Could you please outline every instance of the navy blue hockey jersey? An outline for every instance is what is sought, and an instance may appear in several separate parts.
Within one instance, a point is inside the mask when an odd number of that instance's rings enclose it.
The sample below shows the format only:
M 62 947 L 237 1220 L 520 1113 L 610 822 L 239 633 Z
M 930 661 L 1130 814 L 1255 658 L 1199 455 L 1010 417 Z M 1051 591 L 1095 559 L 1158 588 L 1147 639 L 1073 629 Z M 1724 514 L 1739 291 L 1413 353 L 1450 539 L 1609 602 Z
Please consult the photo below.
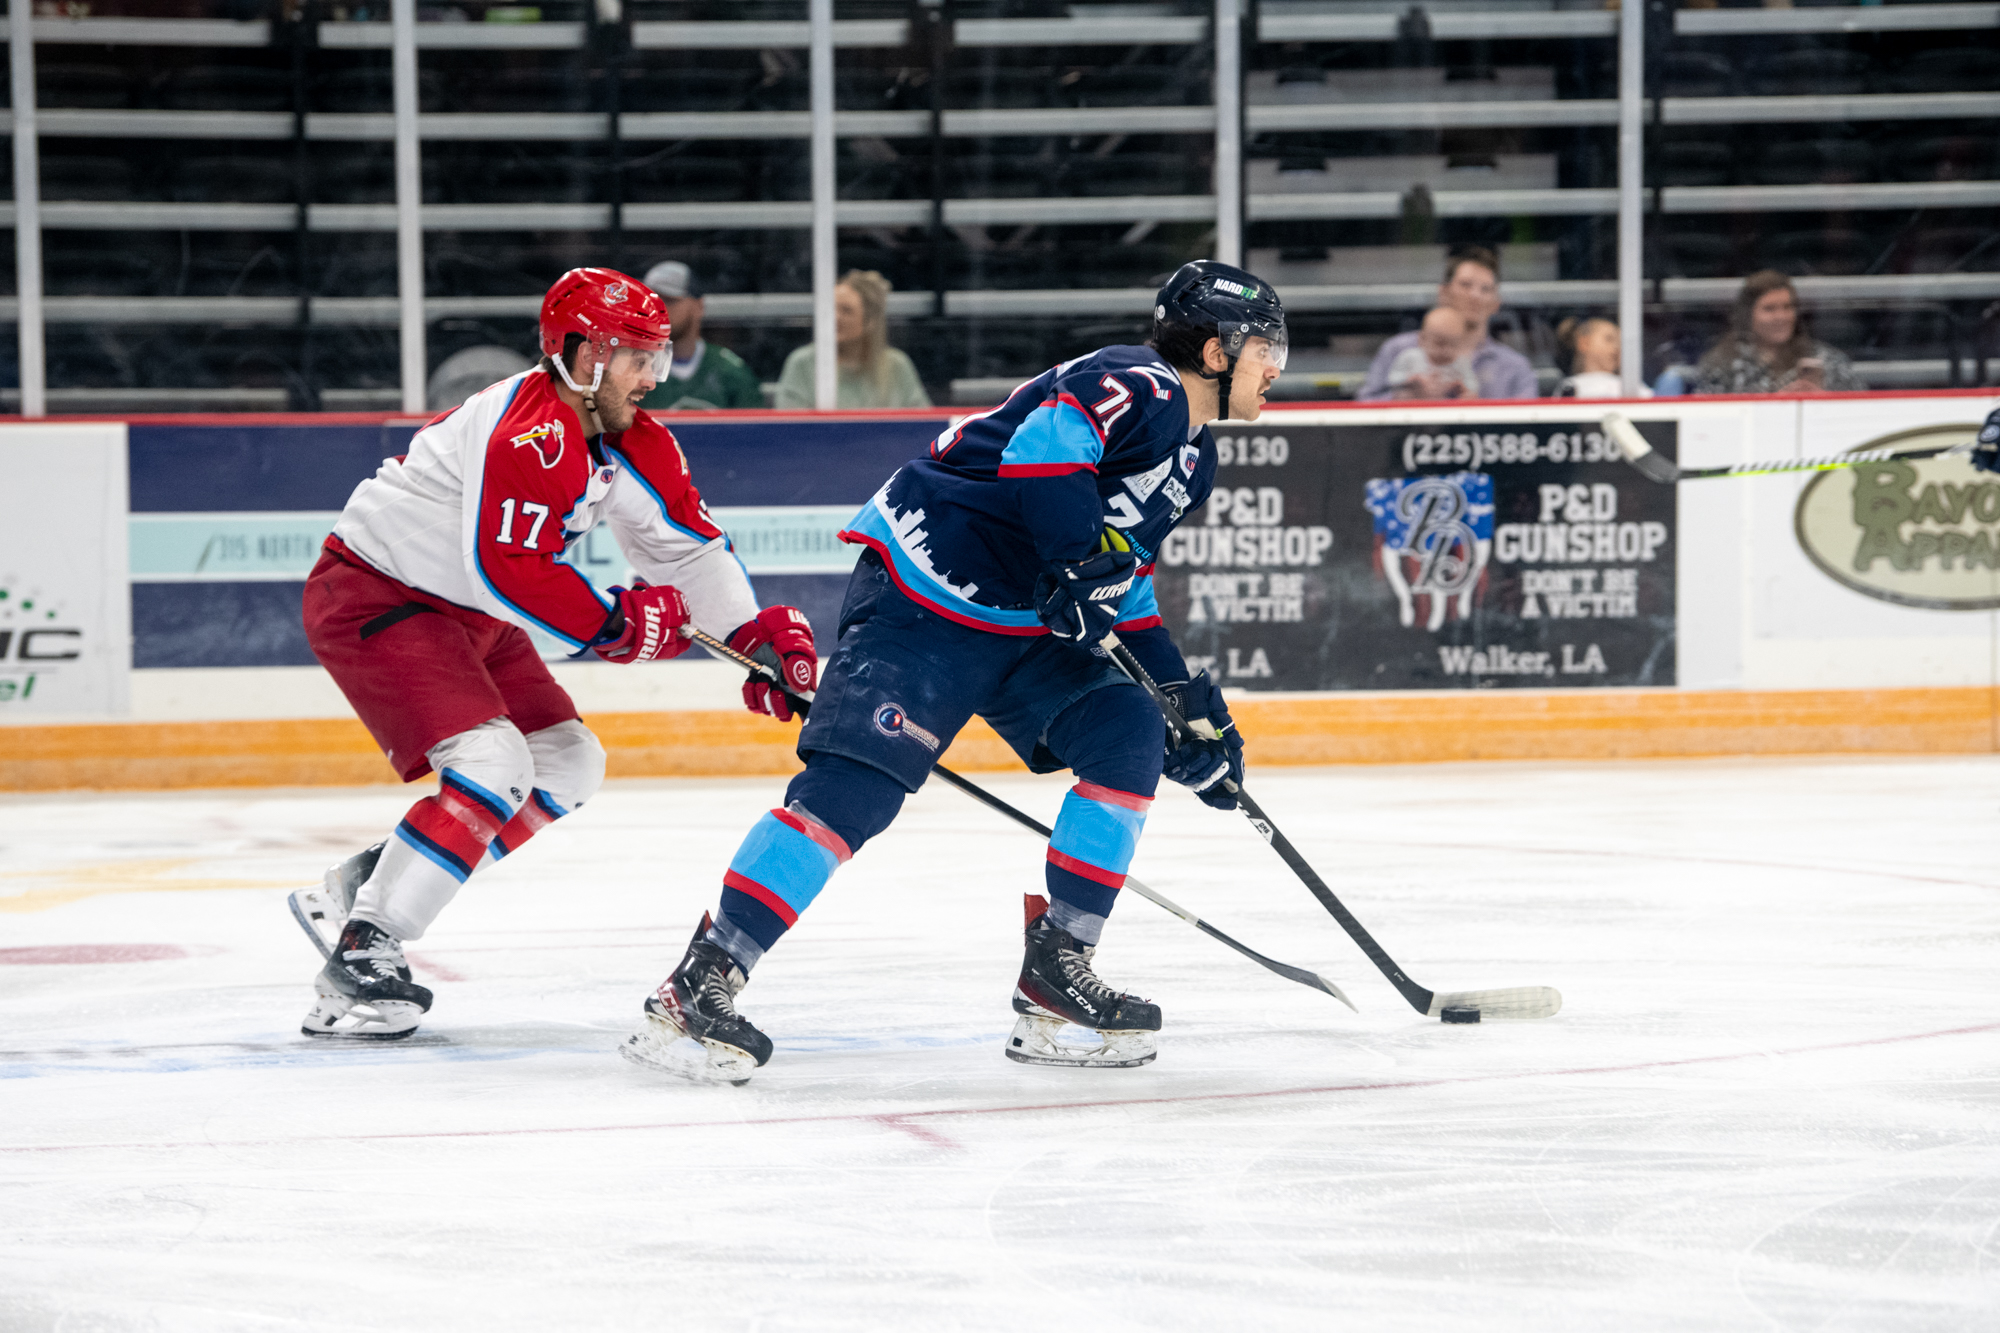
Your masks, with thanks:
M 1207 502 L 1218 459 L 1208 428 L 1190 431 L 1187 395 L 1178 375 L 1151 347 L 1113 346 L 1058 366 L 1017 388 L 1001 406 L 965 419 L 939 435 L 926 455 L 898 469 L 841 534 L 842 539 L 876 549 L 903 592 L 945 617 L 990 632 L 1019 635 L 1047 633 L 1031 606 L 1036 580 L 1047 562 L 1081 560 L 1098 549 L 1106 526 L 1119 531 L 1138 558 L 1140 575 L 1120 605 L 1119 632 L 1147 629 L 1161 623 L 1151 577 L 1159 545 L 1185 513 Z

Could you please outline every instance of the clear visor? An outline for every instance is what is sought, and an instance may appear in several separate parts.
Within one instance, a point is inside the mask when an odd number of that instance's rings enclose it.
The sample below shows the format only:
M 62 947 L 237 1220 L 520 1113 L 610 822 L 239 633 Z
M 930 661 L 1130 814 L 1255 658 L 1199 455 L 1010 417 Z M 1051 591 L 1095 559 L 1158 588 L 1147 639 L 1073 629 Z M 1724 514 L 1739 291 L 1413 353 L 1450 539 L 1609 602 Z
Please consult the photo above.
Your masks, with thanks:
M 666 379 L 671 355 L 671 344 L 664 344 L 656 348 L 622 346 L 615 348 L 606 364 L 607 374 L 615 374 L 622 378 L 631 376 L 644 368 L 650 378 L 657 382 Z
M 1288 358 L 1288 343 L 1285 330 L 1278 330 L 1249 334 L 1244 338 L 1242 349 L 1238 355 L 1239 368 L 1257 370 L 1267 367 L 1280 371 L 1285 368 Z

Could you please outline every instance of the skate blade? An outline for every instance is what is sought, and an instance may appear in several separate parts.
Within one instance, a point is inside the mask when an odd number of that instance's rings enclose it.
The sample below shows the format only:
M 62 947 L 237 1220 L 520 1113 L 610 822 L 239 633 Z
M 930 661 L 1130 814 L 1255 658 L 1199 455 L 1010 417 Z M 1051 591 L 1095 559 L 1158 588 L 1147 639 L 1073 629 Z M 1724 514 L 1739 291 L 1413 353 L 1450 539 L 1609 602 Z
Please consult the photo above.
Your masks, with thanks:
M 1054 1017 L 1020 1015 L 1004 1050 L 1008 1059 L 1027 1064 L 1072 1067 L 1127 1068 L 1148 1064 L 1157 1057 L 1156 1034 L 1149 1030 L 1110 1030 L 1098 1031 L 1073 1025 Z
M 323 1039 L 377 1041 L 403 1040 L 415 1033 L 425 1011 L 418 1005 L 405 1001 L 379 1001 L 359 1004 L 340 993 L 321 986 L 313 1007 L 302 1022 L 300 1031 L 306 1036 Z
M 620 1056 L 633 1064 L 698 1084 L 743 1086 L 757 1067 L 751 1054 L 726 1043 L 692 1037 L 664 1018 L 647 1012 L 640 1025 L 618 1048 Z
M 338 898 L 323 885 L 294 891 L 287 899 L 292 915 L 325 960 L 331 957 L 345 923 L 346 911 L 339 906 Z

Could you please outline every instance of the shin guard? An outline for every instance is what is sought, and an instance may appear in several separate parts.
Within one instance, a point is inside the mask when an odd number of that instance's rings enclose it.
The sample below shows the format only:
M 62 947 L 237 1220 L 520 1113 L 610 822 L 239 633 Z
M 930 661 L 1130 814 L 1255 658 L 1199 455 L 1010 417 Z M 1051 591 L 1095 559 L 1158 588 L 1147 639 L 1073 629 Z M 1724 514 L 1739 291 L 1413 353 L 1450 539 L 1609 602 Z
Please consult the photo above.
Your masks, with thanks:
M 787 808 L 768 812 L 748 833 L 725 875 L 720 910 L 707 939 L 725 949 L 747 973 L 792 925 L 820 892 L 836 869 L 853 855 L 844 840 L 795 801 Z

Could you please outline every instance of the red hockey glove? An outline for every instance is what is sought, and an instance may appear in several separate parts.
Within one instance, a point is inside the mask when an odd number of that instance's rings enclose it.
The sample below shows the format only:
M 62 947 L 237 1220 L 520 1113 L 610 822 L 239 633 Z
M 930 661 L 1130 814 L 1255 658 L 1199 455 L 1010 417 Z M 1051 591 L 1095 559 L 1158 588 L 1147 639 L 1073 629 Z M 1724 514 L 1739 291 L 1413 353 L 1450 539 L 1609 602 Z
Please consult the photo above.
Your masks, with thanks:
M 618 606 L 606 628 L 618 628 L 616 637 L 607 642 L 592 645 L 592 650 L 605 661 L 622 664 L 644 661 L 670 659 L 687 650 L 691 641 L 679 635 L 679 628 L 689 622 L 689 612 L 681 593 L 672 586 L 651 586 L 636 578 L 632 589 L 610 588 Z
M 791 606 L 774 606 L 765 609 L 734 631 L 726 641 L 733 650 L 776 666 L 783 682 L 783 689 L 774 689 L 770 680 L 761 673 L 752 673 L 743 687 L 744 704 L 751 712 L 768 714 L 782 721 L 790 720 L 794 713 L 786 694 L 798 696 L 809 701 L 817 686 L 818 667 L 811 627 L 804 613 Z M 771 649 L 760 655 L 759 649 Z

